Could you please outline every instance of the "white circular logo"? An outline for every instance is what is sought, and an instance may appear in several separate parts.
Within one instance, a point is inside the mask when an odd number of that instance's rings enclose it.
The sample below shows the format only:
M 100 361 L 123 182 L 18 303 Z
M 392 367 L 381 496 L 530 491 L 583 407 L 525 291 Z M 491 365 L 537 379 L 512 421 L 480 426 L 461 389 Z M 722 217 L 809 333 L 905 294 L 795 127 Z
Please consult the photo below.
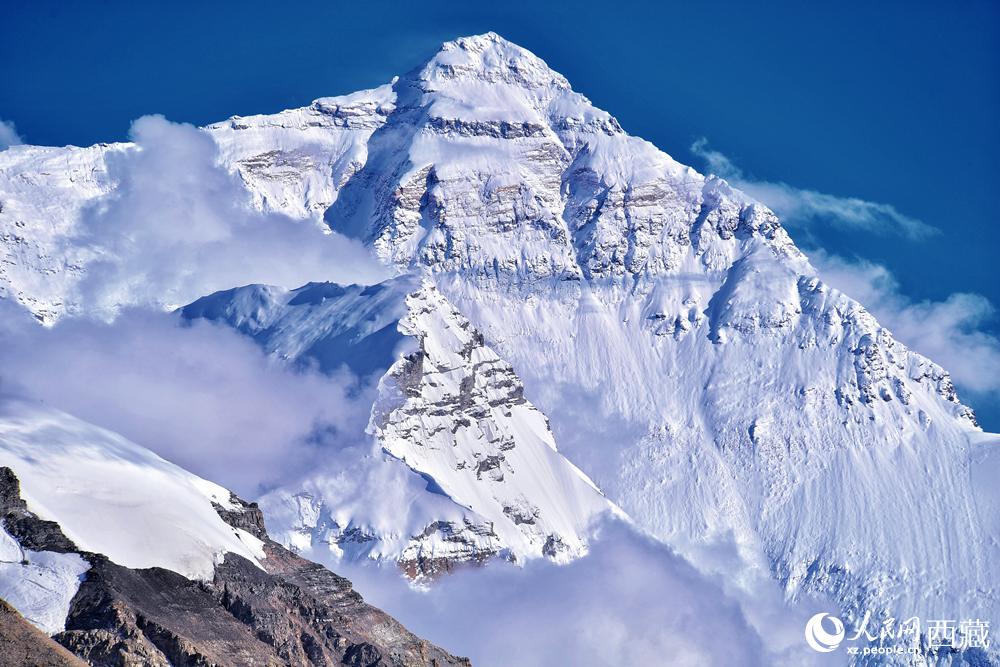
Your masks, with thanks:
M 836 617 L 824 612 L 817 614 L 810 618 L 805 627 L 805 640 L 813 650 L 824 653 L 836 650 L 844 639 L 845 633 L 843 622 Z M 823 620 L 828 617 L 832 623 L 834 632 L 830 633 L 823 628 Z

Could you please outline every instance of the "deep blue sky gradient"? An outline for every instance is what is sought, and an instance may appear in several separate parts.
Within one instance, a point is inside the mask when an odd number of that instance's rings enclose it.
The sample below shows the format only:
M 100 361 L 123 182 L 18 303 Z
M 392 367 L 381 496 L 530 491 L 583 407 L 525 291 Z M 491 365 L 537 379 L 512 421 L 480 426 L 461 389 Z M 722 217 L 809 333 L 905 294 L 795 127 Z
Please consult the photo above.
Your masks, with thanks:
M 309 103 L 314 98 L 376 86 L 417 65 L 448 38 L 494 30 L 538 54 L 598 106 L 613 112 L 628 132 L 647 138 L 683 162 L 704 166 L 688 149 L 702 135 L 756 178 L 885 203 L 944 231 L 924 241 L 820 227 L 795 236 L 801 245 L 886 264 L 910 298 L 939 300 L 956 291 L 979 292 L 1000 306 L 1000 282 L 995 275 L 1000 239 L 998 196 L 1000 169 L 1000 3 L 983 1 L 939 2 L 740 3 L 526 2 L 236 2 L 3 2 L 0 22 L 0 118 L 12 121 L 29 144 L 84 144 L 125 139 L 132 119 L 159 112 L 172 120 L 203 124 L 233 115 L 272 112 Z M 986 427 L 1000 431 L 1000 402 L 993 396 L 972 401 Z M 987 330 L 1000 333 L 996 318 Z

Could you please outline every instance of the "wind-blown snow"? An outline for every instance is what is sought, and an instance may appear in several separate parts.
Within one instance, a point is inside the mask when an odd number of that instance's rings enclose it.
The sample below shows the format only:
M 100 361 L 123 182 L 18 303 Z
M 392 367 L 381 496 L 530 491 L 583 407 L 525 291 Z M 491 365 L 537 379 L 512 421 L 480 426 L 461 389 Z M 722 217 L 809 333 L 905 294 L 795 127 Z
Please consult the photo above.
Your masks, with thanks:
M 229 505 L 230 492 L 221 487 L 193 475 L 113 433 L 78 420 L 62 412 L 7 398 L 0 405 L 0 466 L 10 467 L 21 481 L 21 492 L 30 510 L 42 518 L 57 522 L 67 537 L 83 550 L 105 554 L 114 562 L 130 568 L 163 567 L 193 579 L 211 579 L 217 560 L 229 551 L 257 563 L 265 557 L 260 540 L 242 530 L 232 528 L 221 519 L 211 504 Z

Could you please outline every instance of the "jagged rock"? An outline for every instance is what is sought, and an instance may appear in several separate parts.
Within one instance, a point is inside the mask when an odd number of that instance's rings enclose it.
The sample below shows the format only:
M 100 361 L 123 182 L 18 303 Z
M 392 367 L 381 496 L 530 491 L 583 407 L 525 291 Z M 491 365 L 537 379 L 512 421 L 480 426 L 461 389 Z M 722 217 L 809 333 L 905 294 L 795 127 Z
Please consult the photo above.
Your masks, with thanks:
M 194 581 L 164 568 L 133 569 L 117 565 L 103 555 L 79 550 L 63 533 L 56 522 L 38 520 L 21 497 L 16 475 L 10 468 L 0 466 L 0 514 L 5 528 L 21 542 L 39 549 L 57 548 L 79 553 L 91 566 L 71 603 L 64 630 L 53 638 L 89 664 L 99 666 L 242 665 L 469 665 L 468 660 L 456 658 L 412 634 L 385 613 L 365 603 L 349 581 L 290 552 L 268 538 L 259 508 L 231 494 L 228 508 L 216 503 L 218 514 L 233 527 L 244 529 L 264 541 L 264 569 L 240 555 L 228 552 L 216 567 L 212 581 Z M 7 628 L 6 617 L 0 607 L 0 628 Z M 45 643 L 38 643 L 40 655 L 47 655 Z
M 416 339 L 418 348 L 395 363 L 380 384 L 380 395 L 373 409 L 370 428 L 386 451 L 433 480 L 450 497 L 484 517 L 514 559 L 547 556 L 567 561 L 586 552 L 588 526 L 597 516 L 615 509 L 584 474 L 558 454 L 545 417 L 523 396 L 523 385 L 511 366 L 486 345 L 483 336 L 432 285 L 426 284 L 405 298 L 409 310 L 398 326 L 401 332 Z M 545 543 L 555 534 L 565 547 L 557 552 L 543 550 Z
M 50 551 L 58 553 L 76 552 L 77 548 L 63 533 L 57 523 L 40 519 L 27 509 L 27 505 L 20 495 L 20 483 L 11 468 L 0 467 L 0 520 L 8 533 L 18 541 L 22 548 L 38 551 Z
M 257 503 L 244 501 L 232 492 L 229 499 L 231 507 L 227 508 L 217 503 L 212 504 L 222 519 L 231 526 L 244 530 L 261 540 L 267 540 L 268 536 L 264 520 L 264 516 Z

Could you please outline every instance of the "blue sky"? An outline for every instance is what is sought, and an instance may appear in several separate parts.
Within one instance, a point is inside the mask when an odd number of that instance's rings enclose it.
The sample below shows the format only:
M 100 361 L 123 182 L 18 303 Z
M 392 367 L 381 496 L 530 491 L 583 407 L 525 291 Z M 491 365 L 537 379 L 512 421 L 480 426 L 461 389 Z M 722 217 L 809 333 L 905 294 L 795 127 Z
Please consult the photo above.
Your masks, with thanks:
M 861 227 L 838 224 L 835 214 L 787 222 L 799 246 L 841 258 L 829 264 L 833 272 L 882 277 L 868 305 L 904 339 L 948 366 L 960 365 L 967 349 L 976 354 L 959 385 L 987 428 L 1000 431 L 1000 393 L 988 374 L 1000 323 L 981 301 L 948 301 L 954 293 L 975 293 L 1000 306 L 1000 283 L 994 274 L 1000 239 L 995 202 L 1000 169 L 1000 6 L 995 2 L 928 3 L 682 3 L 384 3 L 361 2 L 122 3 L 8 2 L 0 26 L 0 119 L 13 122 L 26 143 L 63 145 L 125 139 L 131 121 L 149 112 L 197 124 L 307 104 L 311 99 L 378 85 L 418 64 L 447 38 L 493 30 L 537 53 L 598 105 L 614 113 L 628 132 L 648 139 L 678 159 L 704 170 L 707 157 L 724 156 L 749 186 L 786 184 L 793 197 L 809 191 L 885 205 L 893 212 Z M 899 230 L 898 220 L 914 220 L 939 230 L 917 237 Z M 934 328 L 945 314 L 966 319 L 943 333 Z M 708 141 L 696 155 L 691 146 L 702 137 Z M 950 345 L 947 360 L 934 352 Z

